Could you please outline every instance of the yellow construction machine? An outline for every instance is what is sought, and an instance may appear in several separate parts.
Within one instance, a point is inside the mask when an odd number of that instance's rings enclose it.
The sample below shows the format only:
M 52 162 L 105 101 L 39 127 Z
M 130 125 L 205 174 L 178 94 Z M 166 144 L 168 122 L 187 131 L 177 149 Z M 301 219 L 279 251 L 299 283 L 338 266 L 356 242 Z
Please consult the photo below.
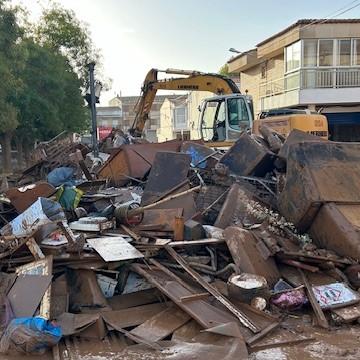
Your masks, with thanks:
M 141 138 L 146 122 L 149 118 L 150 110 L 158 90 L 201 91 L 208 91 L 217 95 L 204 100 L 200 109 L 200 129 L 201 138 L 207 142 L 210 147 L 222 147 L 227 146 L 236 141 L 242 132 L 252 132 L 259 135 L 259 126 L 263 123 L 285 136 L 293 129 L 298 129 L 327 138 L 328 132 L 327 120 L 323 115 L 307 114 L 296 115 L 292 114 L 273 116 L 269 114 L 263 119 L 254 120 L 253 103 L 251 96 L 242 94 L 234 81 L 227 77 L 219 74 L 171 69 L 163 70 L 151 69 L 148 73 L 143 84 L 141 96 L 136 106 L 136 116 L 133 124 L 129 131 L 132 136 Z M 158 79 L 158 72 L 169 74 L 187 76 L 174 78 Z

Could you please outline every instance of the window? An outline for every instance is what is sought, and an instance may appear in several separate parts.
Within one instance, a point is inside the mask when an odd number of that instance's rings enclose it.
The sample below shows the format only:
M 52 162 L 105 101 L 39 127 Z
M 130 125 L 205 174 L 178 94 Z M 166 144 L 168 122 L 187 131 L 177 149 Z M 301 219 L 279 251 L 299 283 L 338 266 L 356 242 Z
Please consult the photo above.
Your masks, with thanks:
M 216 124 L 223 123 L 224 123 L 226 119 L 225 108 L 225 103 L 226 102 L 222 101 L 218 109 L 216 117 Z
M 221 107 L 224 107 L 223 103 L 225 102 L 223 100 L 222 102 L 216 101 L 206 101 L 203 105 L 203 109 L 201 123 L 201 134 L 203 139 L 206 140 L 214 140 L 214 128 L 216 125 L 219 118 L 219 111 Z
M 190 131 L 179 131 L 175 133 L 176 140 L 189 141 L 191 137 L 190 135 Z
M 182 127 L 186 126 L 186 108 L 184 107 L 176 107 L 174 110 L 175 123 L 175 127 Z
M 333 66 L 334 64 L 333 58 L 334 50 L 334 41 L 332 40 L 319 40 L 319 61 L 318 65 L 321 66 Z
M 303 40 L 303 66 L 306 67 L 316 67 L 317 65 L 317 55 L 318 41 L 316 40 L 311 39 L 307 40 Z
M 353 39 L 353 65 L 360 65 L 360 39 Z
M 248 111 L 246 105 L 246 104 L 243 98 L 232 98 L 228 100 L 228 108 L 229 126 L 234 129 L 237 130 L 246 130 L 250 127 L 250 123 Z
M 286 72 L 292 71 L 297 69 L 300 68 L 301 50 L 301 42 L 299 41 L 287 47 L 286 48 L 285 52 L 286 60 L 285 58 L 286 64 Z
M 267 71 L 266 67 L 266 63 L 262 65 L 261 68 L 261 79 L 265 79 L 266 77 L 266 69 Z
M 351 40 L 349 39 L 339 39 L 338 41 L 337 54 L 337 65 L 342 66 L 350 66 L 351 64 Z

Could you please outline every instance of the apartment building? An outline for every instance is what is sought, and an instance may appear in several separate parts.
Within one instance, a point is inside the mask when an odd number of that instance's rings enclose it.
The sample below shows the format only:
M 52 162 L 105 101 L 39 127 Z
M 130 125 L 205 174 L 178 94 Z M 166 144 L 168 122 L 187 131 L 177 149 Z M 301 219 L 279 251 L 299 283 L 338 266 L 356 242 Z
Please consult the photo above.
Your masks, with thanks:
M 118 124 L 113 123 L 113 127 L 119 128 L 125 132 L 131 127 L 135 119 L 136 112 L 135 111 L 135 107 L 139 99 L 139 96 L 117 96 L 110 100 L 108 108 L 116 107 L 121 109 L 121 116 L 118 120 Z M 157 130 L 160 126 L 160 109 L 162 105 L 166 99 L 174 99 L 178 97 L 177 95 L 157 95 L 154 100 L 149 116 L 150 120 L 146 123 L 144 131 L 144 137 L 151 142 L 157 142 Z
M 313 111 L 319 111 L 327 116 L 333 140 L 349 139 L 359 141 L 360 137 L 360 19 L 342 19 L 320 20 L 304 19 L 298 21 L 274 35 L 257 44 L 255 48 L 242 53 L 228 61 L 229 70 L 230 74 L 240 74 L 241 92 L 247 91 L 253 96 L 254 102 L 255 114 L 271 109 L 280 108 L 307 108 Z
M 160 125 L 157 130 L 157 138 L 159 142 L 161 142 L 175 139 L 182 140 L 190 140 L 191 136 L 188 118 L 188 95 L 179 95 L 174 98 L 166 98 L 162 105 L 160 109 Z

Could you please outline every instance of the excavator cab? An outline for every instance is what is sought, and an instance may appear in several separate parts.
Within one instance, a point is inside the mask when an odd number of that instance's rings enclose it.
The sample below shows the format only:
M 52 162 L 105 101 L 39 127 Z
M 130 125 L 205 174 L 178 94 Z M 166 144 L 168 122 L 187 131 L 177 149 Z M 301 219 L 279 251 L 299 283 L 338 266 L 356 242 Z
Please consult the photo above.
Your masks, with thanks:
M 237 140 L 242 132 L 251 131 L 254 117 L 253 112 L 252 100 L 251 96 L 238 94 L 231 94 L 212 97 L 204 100 L 201 109 L 200 119 L 201 129 L 201 138 L 206 141 L 211 142 L 232 142 Z

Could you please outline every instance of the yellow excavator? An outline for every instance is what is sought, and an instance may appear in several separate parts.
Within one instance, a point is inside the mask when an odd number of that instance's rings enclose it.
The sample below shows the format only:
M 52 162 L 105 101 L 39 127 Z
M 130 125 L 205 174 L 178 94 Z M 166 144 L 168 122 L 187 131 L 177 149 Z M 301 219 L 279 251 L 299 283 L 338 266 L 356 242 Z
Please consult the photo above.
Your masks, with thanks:
M 310 133 L 317 134 L 327 138 L 328 127 L 326 117 L 318 114 L 304 114 L 299 123 L 299 116 L 293 116 L 294 114 L 272 116 L 268 114 L 267 118 L 254 120 L 253 101 L 250 95 L 242 94 L 234 81 L 227 77 L 219 74 L 173 69 L 162 70 L 152 69 L 148 72 L 143 85 L 141 96 L 136 106 L 136 116 L 133 124 L 129 131 L 133 137 L 141 137 L 146 123 L 149 118 L 150 110 L 158 90 L 201 91 L 208 91 L 217 95 L 204 100 L 200 109 L 200 129 L 201 138 L 207 142 L 210 147 L 221 147 L 231 145 L 244 131 L 259 134 L 259 126 L 263 123 L 286 136 L 292 129 L 296 128 Z M 187 77 L 181 77 L 158 79 L 158 72 L 174 75 L 181 75 Z M 282 126 L 278 127 L 280 122 Z

